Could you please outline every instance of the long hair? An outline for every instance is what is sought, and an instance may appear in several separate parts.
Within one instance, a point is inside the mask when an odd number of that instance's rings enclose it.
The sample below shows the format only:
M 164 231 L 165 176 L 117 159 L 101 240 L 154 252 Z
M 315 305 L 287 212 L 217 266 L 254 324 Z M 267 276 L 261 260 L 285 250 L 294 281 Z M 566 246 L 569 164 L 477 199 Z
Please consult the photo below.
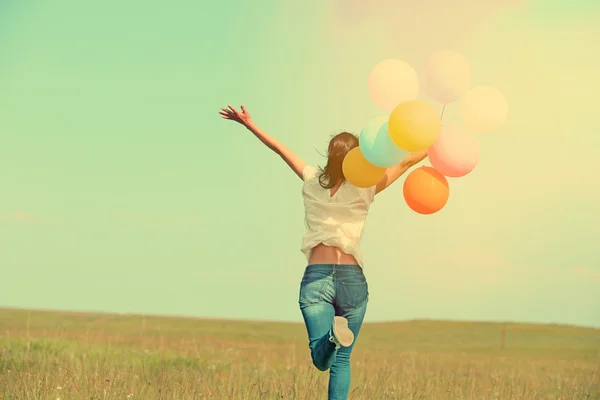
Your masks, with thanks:
M 359 141 L 356 136 L 348 132 L 342 132 L 333 136 L 328 145 L 327 158 L 327 163 L 325 167 L 321 169 L 321 173 L 319 176 L 319 182 L 321 186 L 326 189 L 331 189 L 337 184 L 340 179 L 345 179 L 342 167 L 343 161 L 348 152 L 359 145 Z

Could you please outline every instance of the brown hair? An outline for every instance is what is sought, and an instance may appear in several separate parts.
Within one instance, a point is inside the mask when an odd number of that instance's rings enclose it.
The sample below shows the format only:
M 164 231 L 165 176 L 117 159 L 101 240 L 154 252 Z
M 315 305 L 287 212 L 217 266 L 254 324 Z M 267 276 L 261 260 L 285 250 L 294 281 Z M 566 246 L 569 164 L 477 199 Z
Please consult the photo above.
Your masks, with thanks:
M 348 152 L 359 145 L 359 141 L 356 136 L 348 132 L 342 132 L 333 136 L 328 145 L 327 158 L 327 163 L 325 167 L 321 169 L 321 173 L 319 176 L 319 182 L 322 187 L 326 189 L 333 188 L 338 182 L 340 178 L 345 180 L 342 167 L 343 160 Z

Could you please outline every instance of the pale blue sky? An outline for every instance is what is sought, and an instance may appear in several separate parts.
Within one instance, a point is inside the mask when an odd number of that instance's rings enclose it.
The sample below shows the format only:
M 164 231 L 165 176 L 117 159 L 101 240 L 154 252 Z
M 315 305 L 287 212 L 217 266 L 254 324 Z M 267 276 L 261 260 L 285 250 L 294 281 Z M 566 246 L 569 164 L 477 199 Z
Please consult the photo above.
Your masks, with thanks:
M 600 326 L 600 256 L 595 241 L 600 235 L 598 175 L 600 171 L 597 106 L 600 60 L 594 39 L 600 36 L 600 9 L 592 2 L 565 3 L 523 2 L 505 10 L 500 2 L 480 2 L 471 14 L 458 7 L 433 0 L 410 9 L 423 24 L 393 24 L 412 17 L 385 0 L 381 10 L 352 10 L 315 0 L 300 7 L 291 1 L 261 0 L 261 8 L 254 2 L 105 2 L 47 1 L 0 2 L 0 154 L 0 267 L 4 275 L 0 306 L 178 314 L 212 317 L 301 321 L 296 299 L 305 261 L 299 249 L 303 226 L 301 183 L 285 165 L 248 132 L 219 118 L 218 109 L 228 103 L 247 105 L 257 123 L 313 164 L 320 163 L 329 135 L 345 128 L 357 133 L 372 117 L 386 114 L 369 100 L 365 82 L 372 67 L 383 59 L 398 58 L 419 67 L 429 52 L 448 48 L 462 53 L 472 65 L 474 84 L 492 85 L 504 93 L 510 105 L 509 121 L 497 132 L 480 136 L 481 162 L 471 175 L 451 181 L 451 197 L 444 211 L 429 217 L 413 214 L 403 202 L 401 181 L 377 198 L 367 222 L 363 245 L 371 295 L 367 321 L 425 318 L 551 322 Z M 444 121 L 458 122 L 458 105 L 447 105 Z

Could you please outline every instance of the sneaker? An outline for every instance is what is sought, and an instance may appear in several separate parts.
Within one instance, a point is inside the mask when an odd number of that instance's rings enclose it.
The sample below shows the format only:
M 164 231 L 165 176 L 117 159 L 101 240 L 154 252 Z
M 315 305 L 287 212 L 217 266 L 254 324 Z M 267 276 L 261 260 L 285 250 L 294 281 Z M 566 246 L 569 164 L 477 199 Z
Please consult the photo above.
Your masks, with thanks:
M 353 332 L 349 328 L 347 319 L 343 317 L 335 315 L 332 328 L 332 337 L 330 337 L 330 341 L 335 342 L 337 349 L 339 346 L 348 347 L 352 344 L 354 340 L 354 336 Z

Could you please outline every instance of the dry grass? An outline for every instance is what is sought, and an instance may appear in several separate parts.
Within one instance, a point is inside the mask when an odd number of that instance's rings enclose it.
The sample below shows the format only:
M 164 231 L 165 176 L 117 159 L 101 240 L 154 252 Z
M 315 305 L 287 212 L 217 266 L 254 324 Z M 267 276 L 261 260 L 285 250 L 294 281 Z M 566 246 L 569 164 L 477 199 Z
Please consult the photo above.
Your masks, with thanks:
M 248 322 L 83 313 L 67 313 L 0 309 L 0 396 L 4 399 L 289 399 L 326 399 L 327 373 L 320 372 L 311 365 L 304 327 L 300 324 Z M 600 330 L 567 326 L 419 321 L 365 324 L 353 355 L 351 399 L 502 399 L 600 399 L 600 372 L 598 366 L 600 351 Z

